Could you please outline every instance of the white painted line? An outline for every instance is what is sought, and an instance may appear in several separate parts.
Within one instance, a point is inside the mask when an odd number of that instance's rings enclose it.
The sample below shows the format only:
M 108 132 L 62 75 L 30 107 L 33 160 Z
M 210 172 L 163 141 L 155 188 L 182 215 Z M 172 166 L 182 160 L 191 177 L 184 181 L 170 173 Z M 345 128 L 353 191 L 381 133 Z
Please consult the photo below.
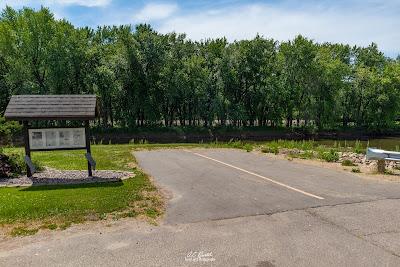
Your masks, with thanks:
M 324 198 L 310 193 L 304 191 L 285 184 L 266 177 L 250 171 L 248 171 L 239 167 L 229 164 L 213 158 L 188 150 L 183 150 L 185 151 L 196 155 L 216 162 L 221 164 L 235 169 L 243 172 L 257 177 L 268 181 L 286 188 L 297 192 L 305 195 L 311 197 L 321 200 L 325 199 Z

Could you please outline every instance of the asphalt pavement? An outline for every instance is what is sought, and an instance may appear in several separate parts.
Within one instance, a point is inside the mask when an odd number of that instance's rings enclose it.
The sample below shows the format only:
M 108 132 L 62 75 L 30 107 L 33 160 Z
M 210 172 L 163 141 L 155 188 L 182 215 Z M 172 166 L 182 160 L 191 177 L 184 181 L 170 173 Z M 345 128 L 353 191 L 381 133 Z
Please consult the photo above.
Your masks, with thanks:
M 285 160 L 272 159 L 264 155 L 231 149 L 167 149 L 135 152 L 140 167 L 149 174 L 169 198 L 165 217 L 160 226 L 153 226 L 144 222 L 125 220 L 118 222 L 113 227 L 85 225 L 76 227 L 44 237 L 31 237 L 10 241 L 0 249 L 0 266 L 300 266 L 400 266 L 400 183 L 363 178 L 348 173 L 306 165 Z

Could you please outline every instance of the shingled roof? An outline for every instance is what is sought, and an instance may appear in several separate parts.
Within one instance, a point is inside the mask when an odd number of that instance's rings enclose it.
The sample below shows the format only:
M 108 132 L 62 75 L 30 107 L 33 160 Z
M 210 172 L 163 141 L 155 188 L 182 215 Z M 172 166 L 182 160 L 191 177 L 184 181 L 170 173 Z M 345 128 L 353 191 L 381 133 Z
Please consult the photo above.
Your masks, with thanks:
M 7 120 L 21 120 L 19 121 L 28 120 L 93 120 L 96 116 L 97 110 L 96 95 L 13 95 L 6 109 L 4 116 Z

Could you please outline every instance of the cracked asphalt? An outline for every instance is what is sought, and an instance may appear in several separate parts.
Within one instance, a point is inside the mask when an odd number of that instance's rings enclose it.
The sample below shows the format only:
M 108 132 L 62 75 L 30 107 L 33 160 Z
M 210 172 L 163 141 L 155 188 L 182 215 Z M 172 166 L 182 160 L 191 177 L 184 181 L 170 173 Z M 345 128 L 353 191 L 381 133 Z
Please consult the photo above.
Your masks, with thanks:
M 116 223 L 113 227 L 90 225 L 76 227 L 44 237 L 29 237 L 0 243 L 0 266 L 400 266 L 400 183 L 362 178 L 348 173 L 269 158 L 264 155 L 229 149 L 193 149 L 189 150 L 169 149 L 134 152 L 142 169 L 153 177 L 155 181 L 169 196 L 166 216 L 160 226 L 152 226 L 143 222 L 128 220 Z

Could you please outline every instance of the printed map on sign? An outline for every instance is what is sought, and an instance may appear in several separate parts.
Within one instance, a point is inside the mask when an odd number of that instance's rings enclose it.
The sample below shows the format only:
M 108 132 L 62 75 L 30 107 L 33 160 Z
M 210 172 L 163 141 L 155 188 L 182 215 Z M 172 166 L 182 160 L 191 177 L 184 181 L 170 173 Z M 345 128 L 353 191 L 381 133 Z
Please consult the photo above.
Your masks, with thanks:
M 86 148 L 85 128 L 52 128 L 50 129 L 29 129 L 29 142 L 31 150 L 46 149 L 50 149 L 73 148 Z

